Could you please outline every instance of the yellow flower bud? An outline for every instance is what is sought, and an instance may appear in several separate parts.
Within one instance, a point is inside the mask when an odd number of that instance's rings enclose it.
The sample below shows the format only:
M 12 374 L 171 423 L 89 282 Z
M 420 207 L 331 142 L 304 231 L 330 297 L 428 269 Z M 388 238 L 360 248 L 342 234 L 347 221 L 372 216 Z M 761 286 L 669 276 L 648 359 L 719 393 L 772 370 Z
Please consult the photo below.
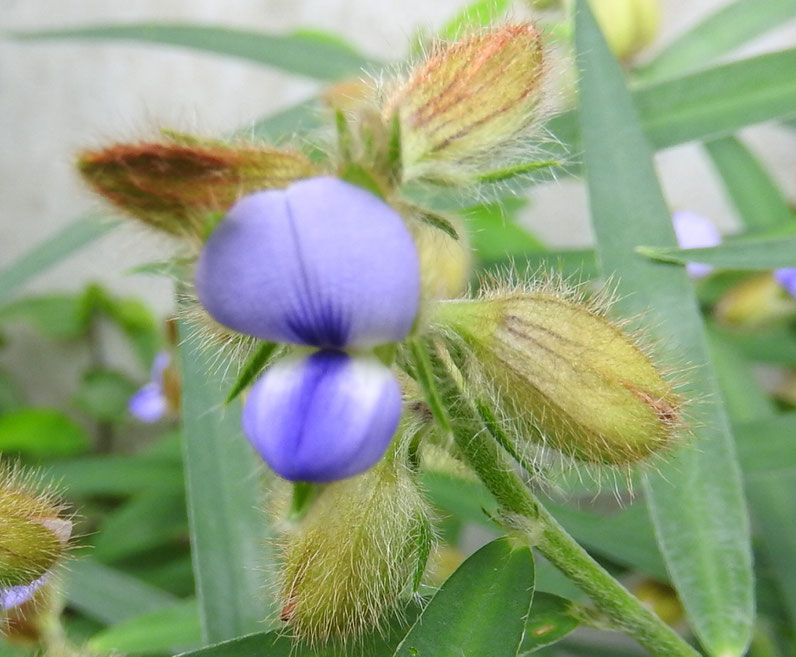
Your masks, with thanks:
M 26 479 L 20 475 L 19 470 L 0 464 L 0 591 L 33 583 L 51 570 L 58 562 L 66 550 L 72 527 L 71 521 L 59 517 L 62 508 L 48 495 L 36 493 Z
M 540 35 L 531 24 L 517 24 L 502 26 L 438 48 L 425 63 L 413 70 L 407 81 L 391 94 L 382 111 L 383 121 L 389 125 L 397 114 L 400 127 L 401 155 L 404 179 L 423 178 L 445 180 L 457 177 L 456 169 L 480 170 L 479 160 L 494 159 L 495 151 L 533 122 L 543 70 L 543 51 Z
M 471 270 L 471 252 L 467 233 L 460 220 L 453 216 L 438 217 L 418 210 L 417 212 L 401 213 L 412 218 L 407 224 L 414 239 L 420 263 L 421 279 L 421 295 L 424 300 L 452 298 L 458 296 L 467 288 Z
M 387 461 L 383 461 L 372 469 L 355 477 L 335 482 L 325 487 L 297 528 L 289 532 L 284 540 L 281 585 L 283 600 L 282 620 L 288 623 L 297 638 L 315 644 L 347 641 L 381 626 L 389 612 L 397 607 L 402 593 L 407 592 L 420 563 L 425 561 L 423 543 L 431 539 L 426 504 L 419 490 L 407 471 Z
M 620 59 L 628 59 L 651 43 L 657 33 L 660 22 L 660 5 L 659 0 L 589 0 L 590 6 L 612 52 Z
M 755 275 L 745 279 L 726 292 L 715 306 L 715 317 L 725 325 L 749 329 L 758 328 L 782 318 L 796 315 L 796 303 L 775 279 L 771 272 L 766 272 Z
M 594 309 L 563 293 L 547 290 L 498 293 L 482 300 L 446 302 L 439 304 L 436 321 L 459 336 L 471 350 L 475 381 L 484 380 L 507 416 L 515 421 L 520 438 L 538 441 L 562 453 L 587 462 L 620 465 L 638 461 L 670 445 L 680 424 L 681 401 L 669 383 L 632 338 Z

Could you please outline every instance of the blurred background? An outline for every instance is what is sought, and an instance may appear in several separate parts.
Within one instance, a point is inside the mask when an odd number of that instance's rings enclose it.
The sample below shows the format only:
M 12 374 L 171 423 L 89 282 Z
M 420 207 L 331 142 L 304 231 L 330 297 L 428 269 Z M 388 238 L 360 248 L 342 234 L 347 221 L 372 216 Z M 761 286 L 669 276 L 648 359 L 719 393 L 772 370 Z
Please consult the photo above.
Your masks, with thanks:
M 19 43 L 0 40 L 0 268 L 83 213 L 98 209 L 100 204 L 83 188 L 71 167 L 76 150 L 117 140 L 151 136 L 161 127 L 208 134 L 226 133 L 316 93 L 320 85 L 238 60 L 158 45 L 78 41 Z M 339 34 L 369 56 L 386 60 L 401 58 L 418 26 L 434 30 L 466 3 L 457 0 L 149 0 L 126 3 L 101 0 L 0 0 L 0 30 L 36 29 L 129 21 L 179 21 L 231 26 L 277 33 L 312 27 Z M 28 291 L 76 290 L 96 279 L 116 292 L 141 296 L 162 316 L 173 308 L 171 284 L 164 278 L 126 275 L 130 267 L 167 255 L 167 246 L 147 232 L 126 225 L 35 280 Z M 7 349 L 0 354 L 0 365 L 21 373 L 20 383 L 35 404 L 56 404 L 88 356 L 80 345 L 47 340 L 24 325 L 11 326 Z M 729 232 L 735 224 L 734 214 L 699 145 L 687 145 L 658 153 L 657 161 L 671 210 L 689 209 L 704 215 Z M 583 183 L 567 180 L 537 186 L 522 220 L 550 245 L 582 246 L 591 242 Z M 766 164 L 792 199 L 796 196 L 796 132 L 765 124 L 741 132 L 746 142 Z M 662 26 L 655 43 L 640 56 L 641 61 L 723 4 L 722 0 L 663 0 Z M 796 44 L 796 23 L 773 31 L 733 54 L 738 58 Z M 55 359 L 63 364 L 55 370 L 46 366 Z

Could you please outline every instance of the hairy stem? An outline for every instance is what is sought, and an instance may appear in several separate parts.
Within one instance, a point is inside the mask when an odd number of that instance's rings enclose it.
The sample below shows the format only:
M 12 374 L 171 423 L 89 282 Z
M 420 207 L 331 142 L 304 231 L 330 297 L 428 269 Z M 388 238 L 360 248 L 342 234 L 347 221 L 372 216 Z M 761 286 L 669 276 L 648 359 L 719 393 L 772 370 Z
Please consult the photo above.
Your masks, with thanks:
M 445 399 L 447 408 L 455 408 L 455 416 L 446 415 L 443 424 L 450 426 L 459 451 L 497 500 L 506 525 L 525 534 L 528 540 L 552 563 L 581 588 L 611 621 L 614 628 L 624 632 L 659 657 L 700 657 L 698 653 L 675 632 L 642 604 L 586 552 L 558 523 L 527 487 L 515 471 L 507 454 L 494 439 L 479 412 L 461 393 L 461 381 L 452 363 L 438 363 L 439 367 L 418 374 L 418 381 L 428 394 L 428 385 L 436 388 L 435 373 L 442 383 L 443 397 L 451 395 L 456 398 Z M 427 358 L 414 358 L 415 368 L 424 369 L 431 361 Z M 440 390 L 434 390 L 432 396 L 440 399 Z M 445 412 L 440 404 L 433 412 Z M 419 344 L 413 350 L 416 357 Z

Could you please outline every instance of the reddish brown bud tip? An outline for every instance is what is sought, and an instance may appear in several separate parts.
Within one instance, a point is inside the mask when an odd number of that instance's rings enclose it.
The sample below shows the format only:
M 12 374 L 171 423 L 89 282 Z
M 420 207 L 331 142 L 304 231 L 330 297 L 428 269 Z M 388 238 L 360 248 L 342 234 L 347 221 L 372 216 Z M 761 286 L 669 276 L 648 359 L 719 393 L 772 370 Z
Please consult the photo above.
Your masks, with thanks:
M 101 150 L 82 152 L 76 165 L 87 183 L 116 206 L 151 226 L 169 233 L 182 236 L 203 234 L 206 217 L 209 213 L 226 211 L 240 196 L 262 189 L 284 187 L 294 180 L 314 175 L 314 168 L 307 158 L 298 153 L 262 148 L 251 145 L 231 145 L 213 141 L 197 141 L 193 143 L 181 139 L 163 143 L 117 144 Z

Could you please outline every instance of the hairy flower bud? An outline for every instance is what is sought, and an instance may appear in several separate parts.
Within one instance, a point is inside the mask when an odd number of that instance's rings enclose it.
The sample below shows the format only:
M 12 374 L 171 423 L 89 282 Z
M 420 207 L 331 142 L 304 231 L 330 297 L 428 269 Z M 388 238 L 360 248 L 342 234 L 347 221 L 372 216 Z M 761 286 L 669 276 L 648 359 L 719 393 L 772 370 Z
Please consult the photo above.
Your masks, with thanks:
M 796 301 L 786 290 L 779 278 L 770 272 L 756 274 L 743 280 L 725 292 L 716 304 L 714 311 L 717 319 L 723 324 L 740 328 L 754 329 L 787 317 L 796 316 Z
M 540 35 L 531 24 L 503 25 L 453 44 L 441 46 L 422 64 L 413 70 L 407 81 L 392 93 L 382 110 L 383 121 L 389 125 L 397 115 L 400 128 L 402 165 L 405 179 L 418 178 L 447 179 L 458 165 L 478 169 L 478 159 L 494 159 L 495 151 L 532 123 L 541 85 L 543 52 Z
M 629 336 L 592 308 L 555 291 L 541 290 L 510 292 L 475 301 L 444 302 L 439 305 L 437 320 L 460 336 L 473 352 L 473 365 L 502 404 L 506 415 L 515 419 L 522 436 L 541 441 L 549 447 L 583 461 L 617 465 L 635 462 L 671 444 L 680 420 L 681 401 L 665 378 Z
M 467 233 L 460 221 L 451 216 L 439 217 L 418 210 L 419 214 L 409 225 L 417 250 L 420 263 L 421 279 L 421 295 L 424 300 L 453 298 L 463 293 L 469 281 L 471 268 L 471 252 Z
M 589 0 L 589 4 L 612 52 L 620 59 L 628 59 L 650 44 L 656 35 L 660 22 L 660 0 Z
M 46 494 L 37 494 L 17 470 L 0 465 L 0 609 L 8 609 L 25 601 L 45 582 L 50 572 L 63 556 L 71 533 L 71 521 L 59 517 L 61 507 Z
M 383 462 L 360 476 L 331 484 L 322 491 L 299 526 L 284 537 L 281 582 L 283 601 L 282 619 L 288 623 L 297 637 L 312 643 L 343 642 L 380 627 L 388 613 L 397 607 L 403 593 L 407 592 L 419 565 L 421 571 L 429 548 L 430 534 L 427 506 L 414 481 L 404 469 L 392 463 Z
M 129 144 L 118 144 L 99 150 L 80 153 L 77 166 L 85 181 L 96 191 L 122 210 L 154 228 L 179 236 L 203 236 L 207 230 L 205 224 L 209 214 L 226 211 L 238 198 L 253 191 L 272 188 L 284 188 L 294 180 L 314 175 L 314 167 L 307 158 L 299 153 L 266 148 L 251 144 L 228 144 L 218 141 L 181 138 L 170 142 Z

